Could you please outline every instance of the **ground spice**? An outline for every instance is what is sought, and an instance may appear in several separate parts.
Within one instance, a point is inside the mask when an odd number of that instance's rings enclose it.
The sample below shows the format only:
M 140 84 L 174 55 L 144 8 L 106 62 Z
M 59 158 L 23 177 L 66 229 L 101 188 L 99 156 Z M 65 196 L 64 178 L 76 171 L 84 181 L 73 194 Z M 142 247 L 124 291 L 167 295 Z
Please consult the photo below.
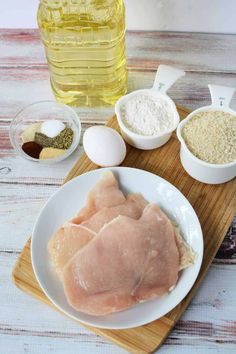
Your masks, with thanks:
M 35 133 L 34 141 L 43 147 L 52 147 L 53 141 L 53 139 L 49 137 L 48 138 L 45 134 L 38 132 Z
M 54 148 L 43 148 L 39 156 L 39 159 L 50 159 L 55 158 L 62 155 L 66 152 L 66 150 Z
M 28 155 L 33 158 L 39 159 L 40 152 L 42 151 L 43 147 L 37 143 L 33 141 L 29 142 L 27 142 L 22 145 L 22 150 Z
M 29 125 L 28 125 L 24 131 L 22 132 L 21 137 L 23 143 L 30 142 L 34 141 L 35 133 L 40 131 L 41 123 L 33 123 Z

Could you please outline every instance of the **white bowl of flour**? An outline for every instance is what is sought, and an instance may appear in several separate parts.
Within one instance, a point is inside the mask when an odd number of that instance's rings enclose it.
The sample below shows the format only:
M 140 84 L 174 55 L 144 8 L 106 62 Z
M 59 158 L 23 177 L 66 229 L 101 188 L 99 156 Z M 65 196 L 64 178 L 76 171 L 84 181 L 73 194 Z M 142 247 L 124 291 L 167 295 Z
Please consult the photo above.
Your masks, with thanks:
M 170 138 L 172 133 L 178 125 L 180 120 L 178 112 L 174 103 L 170 97 L 165 93 L 177 79 L 185 75 L 184 71 L 165 65 L 160 65 L 157 71 L 154 85 L 152 89 L 137 90 L 119 99 L 115 106 L 115 111 L 122 134 L 127 143 L 139 149 L 148 150 L 160 147 L 166 143 Z

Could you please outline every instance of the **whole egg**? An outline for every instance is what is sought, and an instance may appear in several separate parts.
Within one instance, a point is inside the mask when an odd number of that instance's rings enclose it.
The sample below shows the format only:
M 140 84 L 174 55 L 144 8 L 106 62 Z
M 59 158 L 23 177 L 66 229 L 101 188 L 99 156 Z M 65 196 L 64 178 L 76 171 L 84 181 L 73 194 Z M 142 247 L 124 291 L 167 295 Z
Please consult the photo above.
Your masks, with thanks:
M 104 167 L 108 167 L 120 165 L 123 161 L 126 155 L 126 146 L 123 139 L 118 132 L 111 128 L 103 126 L 94 126 L 89 128 L 85 131 L 83 139 L 83 143 L 84 149 L 89 159 L 97 165 Z

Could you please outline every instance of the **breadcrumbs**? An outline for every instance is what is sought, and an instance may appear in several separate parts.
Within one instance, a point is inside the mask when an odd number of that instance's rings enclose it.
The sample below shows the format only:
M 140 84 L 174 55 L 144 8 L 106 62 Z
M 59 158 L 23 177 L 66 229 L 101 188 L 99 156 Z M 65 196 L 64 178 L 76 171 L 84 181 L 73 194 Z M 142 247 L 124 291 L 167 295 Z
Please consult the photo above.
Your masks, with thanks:
M 204 111 L 195 114 L 184 126 L 182 130 L 182 136 L 189 150 L 198 158 L 209 163 L 218 164 L 225 164 L 236 160 L 236 116 L 232 115 L 232 114 L 220 111 Z

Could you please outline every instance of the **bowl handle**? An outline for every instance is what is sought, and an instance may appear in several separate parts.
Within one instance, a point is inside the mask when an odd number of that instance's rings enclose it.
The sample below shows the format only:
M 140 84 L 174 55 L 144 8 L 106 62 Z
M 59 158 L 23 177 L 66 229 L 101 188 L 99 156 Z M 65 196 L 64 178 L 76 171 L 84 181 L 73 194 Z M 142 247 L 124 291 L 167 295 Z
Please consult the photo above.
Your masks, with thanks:
M 209 83 L 208 87 L 210 91 L 212 103 L 212 106 L 220 108 L 229 108 L 229 105 L 236 88 L 229 87 L 225 86 L 215 85 L 210 85 Z
M 153 89 L 162 93 L 166 93 L 171 86 L 181 77 L 185 76 L 185 71 L 166 65 L 159 65 L 158 69 L 156 73 Z

